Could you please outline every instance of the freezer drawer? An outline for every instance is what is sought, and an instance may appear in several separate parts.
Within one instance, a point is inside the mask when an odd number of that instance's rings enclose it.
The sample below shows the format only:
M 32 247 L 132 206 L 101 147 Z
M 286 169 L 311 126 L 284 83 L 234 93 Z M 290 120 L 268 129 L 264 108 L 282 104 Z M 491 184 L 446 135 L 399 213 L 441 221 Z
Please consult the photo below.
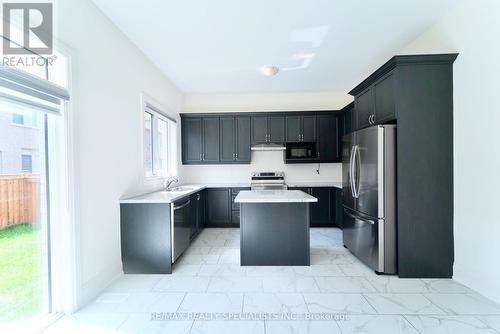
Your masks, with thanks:
M 357 257 L 376 272 L 391 274 L 396 273 L 396 252 L 395 235 L 390 229 L 386 229 L 386 221 L 383 219 L 369 218 L 347 208 L 343 208 L 343 222 L 344 226 L 343 233 L 343 237 L 344 245 Z

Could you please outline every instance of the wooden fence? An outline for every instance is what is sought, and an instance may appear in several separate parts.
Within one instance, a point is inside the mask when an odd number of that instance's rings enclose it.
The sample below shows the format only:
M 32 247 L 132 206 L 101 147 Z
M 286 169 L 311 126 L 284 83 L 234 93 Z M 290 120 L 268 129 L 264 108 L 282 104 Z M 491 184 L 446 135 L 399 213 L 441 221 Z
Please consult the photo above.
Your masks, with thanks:
M 38 175 L 27 173 L 19 174 L 0 174 L 0 229 L 13 225 L 24 223 L 38 223 L 40 201 L 40 180 Z

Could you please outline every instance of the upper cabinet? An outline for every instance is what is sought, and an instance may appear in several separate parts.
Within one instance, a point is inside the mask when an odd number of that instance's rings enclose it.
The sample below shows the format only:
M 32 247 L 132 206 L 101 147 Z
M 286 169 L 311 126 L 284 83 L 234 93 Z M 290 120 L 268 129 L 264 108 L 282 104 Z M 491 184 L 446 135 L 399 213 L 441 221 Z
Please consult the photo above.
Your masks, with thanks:
M 341 110 L 341 126 L 342 130 L 341 133 L 341 137 L 354 131 L 355 121 L 355 111 L 354 102 L 352 102 Z
M 202 118 L 190 118 L 182 119 L 182 161 L 187 164 L 192 163 L 198 163 L 202 161 L 203 153 L 202 145 L 203 141 L 202 134 Z
M 251 116 L 251 134 L 252 132 L 251 140 L 252 144 L 279 143 L 283 143 L 285 138 L 285 120 L 284 116 L 280 115 L 271 115 L 267 114 L 262 116 Z
M 374 83 L 373 88 L 374 108 L 375 110 L 374 123 L 380 123 L 392 120 L 396 118 L 395 111 L 395 100 L 394 95 L 395 89 L 394 85 L 395 81 L 393 72 L 390 72 Z
M 207 163 L 214 163 L 219 162 L 220 155 L 219 140 L 219 129 L 220 131 L 219 118 L 217 117 L 208 117 L 203 119 L 203 161 Z
M 227 163 L 250 163 L 250 117 L 240 117 L 228 116 L 226 117 L 220 117 L 220 162 Z
M 236 116 L 235 119 L 235 130 L 236 134 L 235 153 L 235 159 L 237 163 L 250 163 L 251 159 L 251 152 L 250 148 L 251 144 L 251 118 L 248 116 Z
M 339 127 L 339 117 L 338 112 L 334 114 L 327 114 L 323 115 L 319 114 L 316 116 L 317 124 L 317 145 L 319 162 L 341 162 L 340 141 L 341 141 Z
M 286 115 L 286 142 L 312 142 L 316 141 L 316 115 Z
M 183 164 L 222 164 L 228 163 L 237 164 L 237 163 L 244 164 L 250 162 L 250 116 L 219 116 L 209 115 L 197 117 L 182 117 L 182 160 Z
M 253 113 L 181 114 L 182 128 L 182 164 L 247 164 L 251 162 L 251 144 L 283 144 L 287 142 L 311 142 L 316 143 L 319 155 L 315 162 L 340 162 L 340 136 L 342 135 L 341 112 L 284 112 Z
M 349 92 L 354 95 L 355 101 L 355 125 L 354 129 L 361 129 L 372 125 L 385 123 L 396 119 L 395 109 L 395 99 L 394 95 L 395 91 L 395 76 L 394 71 L 390 71 L 376 80 L 372 83 L 361 88 L 356 87 L 353 91 Z

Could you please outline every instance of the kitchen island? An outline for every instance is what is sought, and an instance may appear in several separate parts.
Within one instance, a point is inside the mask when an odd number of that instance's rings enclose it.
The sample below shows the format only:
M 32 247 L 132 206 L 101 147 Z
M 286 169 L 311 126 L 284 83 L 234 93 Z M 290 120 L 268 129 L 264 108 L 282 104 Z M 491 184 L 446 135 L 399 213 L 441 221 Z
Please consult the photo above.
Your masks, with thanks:
M 245 266 L 310 266 L 309 225 L 309 207 L 310 203 L 317 202 L 316 198 L 300 190 L 255 190 L 251 191 L 240 191 L 234 202 L 240 203 L 240 265 Z

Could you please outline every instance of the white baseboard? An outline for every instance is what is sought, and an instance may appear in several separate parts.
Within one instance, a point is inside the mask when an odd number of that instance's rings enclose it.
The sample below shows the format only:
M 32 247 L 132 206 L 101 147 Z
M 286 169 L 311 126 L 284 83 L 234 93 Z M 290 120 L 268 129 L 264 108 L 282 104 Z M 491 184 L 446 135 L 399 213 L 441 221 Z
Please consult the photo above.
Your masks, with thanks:
M 120 262 L 106 267 L 107 268 L 91 278 L 84 283 L 82 285 L 77 301 L 77 307 L 75 311 L 82 308 L 94 299 L 106 288 L 114 281 L 119 277 L 123 275 L 122 263 Z
M 500 284 L 498 284 L 498 280 L 491 279 L 486 276 L 480 274 L 476 272 L 472 272 L 468 270 L 464 270 L 455 267 L 453 279 L 466 286 L 472 289 L 495 302 L 500 304 Z

